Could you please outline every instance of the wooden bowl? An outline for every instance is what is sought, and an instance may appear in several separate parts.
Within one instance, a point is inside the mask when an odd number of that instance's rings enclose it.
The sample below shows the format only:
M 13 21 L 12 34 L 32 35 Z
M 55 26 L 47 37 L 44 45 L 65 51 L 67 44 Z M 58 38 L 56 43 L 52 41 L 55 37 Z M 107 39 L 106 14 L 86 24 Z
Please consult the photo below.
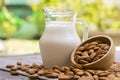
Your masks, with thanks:
M 83 68 L 86 69 L 107 69 L 114 63 L 115 59 L 115 47 L 113 41 L 109 36 L 103 35 L 99 35 L 91 37 L 89 39 L 82 43 L 77 46 L 74 50 L 71 55 L 71 60 L 72 64 L 77 66 L 77 64 L 79 68 L 80 64 L 79 64 L 74 60 L 74 56 L 76 51 L 79 47 L 80 46 L 82 46 L 87 43 L 92 42 L 96 40 L 99 40 L 104 42 L 105 43 L 109 44 L 110 46 L 109 50 L 108 51 L 104 56 L 97 60 L 93 62 L 83 65 Z

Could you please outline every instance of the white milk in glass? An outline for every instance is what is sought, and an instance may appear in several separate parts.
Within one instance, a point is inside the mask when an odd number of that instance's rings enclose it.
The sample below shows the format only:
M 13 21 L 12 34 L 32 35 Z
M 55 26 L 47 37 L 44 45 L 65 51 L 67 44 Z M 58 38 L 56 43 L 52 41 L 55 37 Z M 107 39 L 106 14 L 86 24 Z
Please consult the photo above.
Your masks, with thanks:
M 64 65 L 69 65 L 70 63 L 70 56 L 74 48 L 81 42 L 76 32 L 75 25 L 75 24 L 71 22 L 67 22 L 53 21 L 48 21 L 50 22 L 46 22 L 46 27 L 44 32 L 40 40 L 40 49 L 43 62 L 43 63 L 47 69 L 48 68 L 49 68 L 55 65 L 63 66 Z

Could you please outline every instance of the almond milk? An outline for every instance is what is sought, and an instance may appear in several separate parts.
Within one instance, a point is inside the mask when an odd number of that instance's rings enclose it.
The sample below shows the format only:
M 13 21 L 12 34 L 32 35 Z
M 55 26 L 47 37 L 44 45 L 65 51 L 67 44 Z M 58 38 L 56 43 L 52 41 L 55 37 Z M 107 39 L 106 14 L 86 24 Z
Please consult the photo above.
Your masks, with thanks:
M 43 62 L 43 63 L 45 66 L 45 67 L 49 68 L 55 65 L 63 66 L 64 65 L 69 65 L 70 63 L 70 55 L 74 48 L 81 42 L 76 32 L 76 30 L 74 24 L 71 22 L 64 22 L 56 21 L 53 21 L 46 23 L 46 28 L 40 40 L 40 49 Z

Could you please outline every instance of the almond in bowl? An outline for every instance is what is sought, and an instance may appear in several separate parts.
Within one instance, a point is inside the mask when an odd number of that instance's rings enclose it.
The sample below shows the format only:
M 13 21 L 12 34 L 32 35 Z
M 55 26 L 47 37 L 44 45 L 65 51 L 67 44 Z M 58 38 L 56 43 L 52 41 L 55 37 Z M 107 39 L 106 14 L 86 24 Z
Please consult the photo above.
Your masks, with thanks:
M 93 37 L 92 37 L 87 40 L 76 47 L 74 51 L 72 52 L 71 57 L 71 61 L 73 64 L 74 65 L 79 66 L 77 67 L 81 66 L 86 69 L 107 69 L 114 63 L 115 55 L 115 49 L 112 39 L 110 37 L 103 35 L 98 35 Z

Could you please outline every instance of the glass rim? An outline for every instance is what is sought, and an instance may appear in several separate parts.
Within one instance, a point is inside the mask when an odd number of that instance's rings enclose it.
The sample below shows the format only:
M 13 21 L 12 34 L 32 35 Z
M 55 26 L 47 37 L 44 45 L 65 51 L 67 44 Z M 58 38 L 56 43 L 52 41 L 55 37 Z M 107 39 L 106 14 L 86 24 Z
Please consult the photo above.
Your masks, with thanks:
M 74 14 L 73 10 L 69 10 L 64 8 L 61 8 L 53 6 L 46 6 L 48 7 L 44 7 L 43 9 L 45 13 L 51 16 L 56 17 L 67 17 L 75 15 Z

